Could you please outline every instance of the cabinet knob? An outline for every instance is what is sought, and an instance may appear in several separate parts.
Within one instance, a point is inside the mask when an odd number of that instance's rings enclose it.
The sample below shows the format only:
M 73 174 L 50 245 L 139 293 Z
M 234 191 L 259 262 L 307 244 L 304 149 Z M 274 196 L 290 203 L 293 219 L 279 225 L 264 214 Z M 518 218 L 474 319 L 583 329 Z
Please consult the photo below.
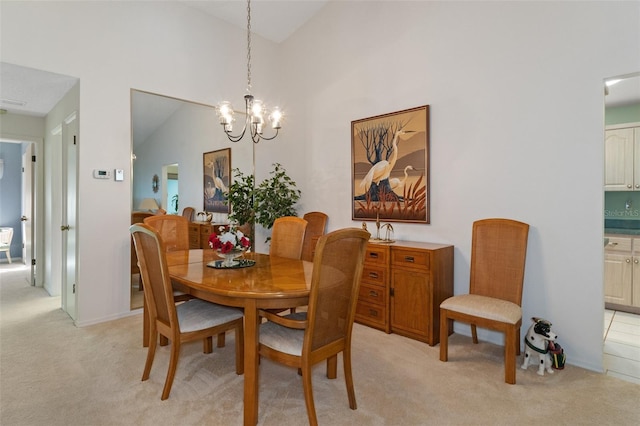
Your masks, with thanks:
M 632 188 L 632 186 L 633 185 L 629 184 L 628 183 L 627 188 Z
M 379 277 L 377 273 L 375 272 L 370 272 L 369 274 L 369 278 L 377 279 Z
M 634 264 L 638 264 L 639 262 L 639 260 L 638 259 L 634 259 Z
M 374 297 L 378 297 L 378 292 L 371 290 L 369 292 L 369 296 Z M 638 262 L 636 259 L 636 263 Z
M 626 259 L 626 261 L 625 259 L 626 263 L 630 263 L 630 259 Z

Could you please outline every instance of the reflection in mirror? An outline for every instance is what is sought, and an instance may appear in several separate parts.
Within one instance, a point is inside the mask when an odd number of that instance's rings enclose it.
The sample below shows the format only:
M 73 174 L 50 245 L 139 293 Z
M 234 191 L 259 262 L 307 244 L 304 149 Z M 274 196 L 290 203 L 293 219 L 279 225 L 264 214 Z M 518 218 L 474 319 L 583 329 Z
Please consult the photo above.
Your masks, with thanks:
M 178 187 L 179 173 L 179 165 L 177 164 L 171 164 L 163 167 L 163 182 L 167 182 L 164 186 L 166 189 L 165 202 L 168 208 L 164 209 L 170 214 L 179 214 L 180 210 Z
M 226 148 L 232 148 L 232 161 L 231 168 L 238 168 L 246 174 L 253 174 L 253 143 L 243 143 L 231 144 L 221 131 L 214 107 L 194 102 L 132 89 L 131 95 L 132 160 L 132 211 L 136 212 L 141 201 L 147 198 L 155 199 L 159 206 L 170 214 L 180 214 L 185 207 L 192 207 L 197 212 L 204 211 L 204 188 L 203 153 Z M 135 273 L 132 277 L 131 309 L 142 308 L 143 295 L 142 288 L 138 283 L 139 278 Z M 154 175 L 161 176 L 159 192 L 154 193 L 150 184 Z M 227 214 L 217 213 L 213 215 L 213 222 L 227 222 Z M 177 210 L 174 205 L 174 197 L 178 204 Z

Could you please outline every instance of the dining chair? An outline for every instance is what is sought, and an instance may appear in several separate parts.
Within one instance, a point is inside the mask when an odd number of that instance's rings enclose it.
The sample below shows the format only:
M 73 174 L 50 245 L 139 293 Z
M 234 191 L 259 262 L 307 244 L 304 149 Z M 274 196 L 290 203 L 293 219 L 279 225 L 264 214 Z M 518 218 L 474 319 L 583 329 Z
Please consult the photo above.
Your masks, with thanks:
M 144 219 L 144 223 L 150 226 L 158 231 L 162 237 L 167 251 L 185 250 L 189 250 L 189 235 L 188 230 L 189 222 L 185 217 L 176 215 L 154 215 Z
M 324 360 L 327 361 L 327 377 L 332 379 L 337 377 L 337 354 L 342 351 L 345 380 L 350 408 L 355 410 L 357 406 L 352 375 L 351 352 L 351 337 L 366 247 L 370 236 L 369 232 L 356 228 L 348 228 L 331 232 L 323 236 L 318 240 L 311 281 L 308 308 L 307 312 L 299 312 L 282 316 L 261 309 L 260 314 L 269 321 L 260 325 L 259 336 L 259 355 L 288 366 L 295 367 L 301 373 L 306 407 L 310 425 L 317 425 L 317 421 L 312 390 L 312 366 Z
M 454 320 L 470 324 L 473 343 L 478 344 L 477 327 L 486 328 L 504 333 L 505 337 L 504 355 L 505 373 L 505 382 L 511 384 L 516 383 L 516 356 L 520 354 L 520 331 L 522 320 L 522 311 L 521 307 L 529 225 L 524 223 L 508 219 L 492 219 L 477 220 L 473 225 L 472 238 L 469 293 L 451 297 L 443 301 L 440 306 L 440 360 L 446 362 L 448 358 L 448 339 Z
M 182 216 L 186 218 L 188 222 L 193 222 L 195 217 L 195 209 L 192 207 L 185 207 L 182 212 Z
M 272 233 L 270 241 L 270 248 L 269 255 L 294 259 L 301 259 L 302 251 L 306 230 L 308 223 L 305 219 L 293 216 L 286 216 L 278 218 L 274 221 Z M 288 310 L 286 309 L 271 309 L 272 313 L 282 312 Z M 291 313 L 295 313 L 296 307 L 289 308 Z
M 270 243 L 270 248 L 269 252 L 270 256 L 284 257 L 294 259 L 300 259 L 301 257 L 305 233 L 307 225 L 307 221 L 302 218 L 291 216 L 279 217 L 274 221 Z
M 304 213 L 303 217 L 308 223 L 306 229 L 304 238 L 301 259 L 308 261 L 313 261 L 313 258 L 317 241 L 319 237 L 325 234 L 326 230 L 326 225 L 328 218 L 326 214 L 322 212 L 315 211 L 313 212 Z
M 9 265 L 12 261 L 10 254 L 11 245 L 13 234 L 13 227 L 4 227 L 0 229 L 0 252 L 4 252 L 7 258 Z
M 173 290 L 169 276 L 165 246 L 162 238 L 158 232 L 147 224 L 135 224 L 130 227 L 139 261 L 141 273 L 145 283 L 145 293 L 150 321 L 150 341 L 142 381 L 146 381 L 149 377 L 155 354 L 158 334 L 167 337 L 171 343 L 169 366 L 161 398 L 163 401 L 169 397 L 177 366 L 182 343 L 203 339 L 209 344 L 204 348 L 206 353 L 212 352 L 212 336 L 231 330 L 235 330 L 236 374 L 241 375 L 244 370 L 244 343 L 243 314 L 241 310 L 223 306 L 197 299 L 192 299 L 179 304 L 174 303 Z
M 189 250 L 188 220 L 183 217 L 176 215 L 152 215 L 143 219 L 143 222 L 158 231 L 162 238 L 167 251 L 185 250 Z M 174 292 L 174 300 L 176 303 L 192 299 L 192 295 L 176 290 Z M 217 347 L 225 347 L 225 336 L 222 334 L 218 336 Z M 145 318 L 143 325 L 143 333 L 148 336 L 148 323 Z M 160 336 L 160 342 L 161 346 L 167 345 L 167 340 L 165 336 Z M 143 277 L 141 275 L 141 289 L 145 285 Z

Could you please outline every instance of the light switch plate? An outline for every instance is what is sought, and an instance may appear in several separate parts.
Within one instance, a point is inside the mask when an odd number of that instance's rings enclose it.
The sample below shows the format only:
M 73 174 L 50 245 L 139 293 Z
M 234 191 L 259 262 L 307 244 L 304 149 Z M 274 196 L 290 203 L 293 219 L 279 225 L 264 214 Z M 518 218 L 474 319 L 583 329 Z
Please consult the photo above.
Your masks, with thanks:
M 122 169 L 115 169 L 115 181 L 123 181 L 124 179 L 124 170 Z

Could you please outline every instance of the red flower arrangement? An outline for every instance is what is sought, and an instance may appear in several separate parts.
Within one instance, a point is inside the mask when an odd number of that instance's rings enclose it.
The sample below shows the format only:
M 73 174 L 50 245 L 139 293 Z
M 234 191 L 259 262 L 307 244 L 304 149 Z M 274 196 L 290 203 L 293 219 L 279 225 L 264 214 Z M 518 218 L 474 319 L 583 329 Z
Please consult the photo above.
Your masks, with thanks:
M 226 231 L 224 226 L 220 226 L 220 234 L 211 234 L 209 238 L 209 245 L 212 249 L 220 251 L 221 254 L 229 253 L 235 250 L 246 250 L 250 248 L 251 244 L 249 239 L 239 230 L 232 228 Z

